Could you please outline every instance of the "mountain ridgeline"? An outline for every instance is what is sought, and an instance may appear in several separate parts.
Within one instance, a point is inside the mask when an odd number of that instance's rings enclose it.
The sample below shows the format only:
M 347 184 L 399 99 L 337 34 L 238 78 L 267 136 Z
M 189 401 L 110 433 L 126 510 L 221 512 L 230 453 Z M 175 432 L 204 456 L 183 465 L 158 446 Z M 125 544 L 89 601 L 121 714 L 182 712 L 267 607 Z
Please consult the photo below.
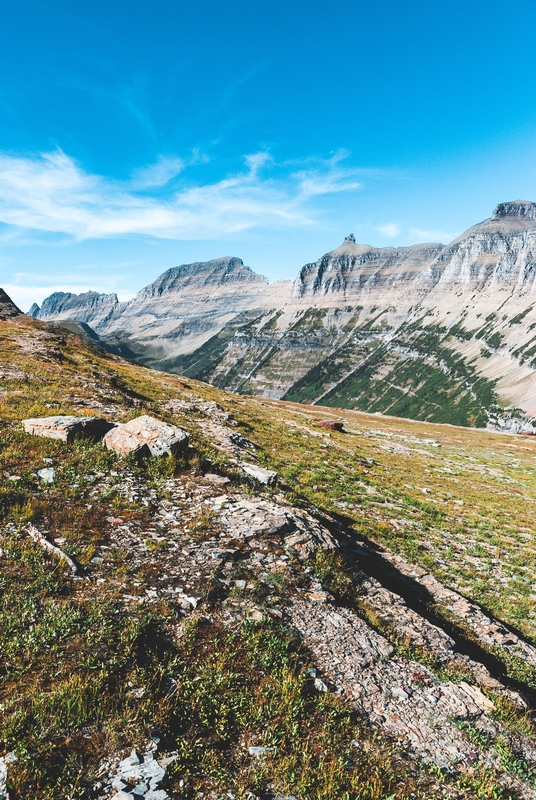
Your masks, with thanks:
M 490 218 L 476 225 L 448 245 L 433 243 L 380 248 L 357 244 L 351 234 L 341 246 L 302 268 L 295 280 L 270 283 L 236 258 L 228 257 L 172 268 L 124 304 L 115 295 L 54 293 L 29 314 L 42 320 L 81 322 L 95 330 L 106 346 L 152 367 L 195 378 L 235 392 L 330 406 L 381 412 L 416 419 L 481 427 L 489 425 L 515 430 L 531 430 L 536 411 L 536 204 L 525 200 L 499 204 Z

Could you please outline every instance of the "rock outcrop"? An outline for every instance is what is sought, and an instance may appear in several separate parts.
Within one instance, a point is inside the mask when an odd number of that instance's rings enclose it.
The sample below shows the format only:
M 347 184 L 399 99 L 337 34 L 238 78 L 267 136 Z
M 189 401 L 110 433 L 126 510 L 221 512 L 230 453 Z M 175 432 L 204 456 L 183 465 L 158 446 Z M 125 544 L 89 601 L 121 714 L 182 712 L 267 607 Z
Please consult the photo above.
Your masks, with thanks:
M 244 472 L 258 482 L 265 485 L 274 485 L 277 478 L 277 473 L 273 471 L 265 469 L 256 465 L 247 463 L 242 463 L 241 466 Z
M 150 455 L 158 457 L 176 455 L 187 448 L 188 440 L 188 435 L 178 427 L 168 424 L 147 415 L 142 415 L 122 425 L 118 425 L 113 428 L 104 436 L 103 443 L 105 447 L 122 455 L 130 455 L 141 456 Z
M 94 291 L 89 291 L 79 295 L 67 292 L 55 292 L 44 300 L 41 308 L 34 303 L 29 312 L 30 316 L 43 320 L 73 320 L 87 324 L 94 328 L 105 325 L 107 321 L 119 303 L 116 294 L 100 294 Z
M 529 220 L 536 221 L 536 202 L 518 200 L 517 201 L 502 203 L 498 205 L 495 209 L 491 219 L 502 219 L 507 217 L 519 220 Z
M 84 416 L 64 415 L 58 415 L 41 418 L 31 418 L 23 420 L 22 424 L 26 433 L 47 438 L 56 439 L 69 443 L 77 439 L 85 439 L 100 440 L 110 429 L 114 428 L 114 424 L 102 418 Z
M 20 310 L 11 299 L 4 290 L 0 288 L 0 319 L 7 319 L 15 317 L 20 315 L 23 313 Z

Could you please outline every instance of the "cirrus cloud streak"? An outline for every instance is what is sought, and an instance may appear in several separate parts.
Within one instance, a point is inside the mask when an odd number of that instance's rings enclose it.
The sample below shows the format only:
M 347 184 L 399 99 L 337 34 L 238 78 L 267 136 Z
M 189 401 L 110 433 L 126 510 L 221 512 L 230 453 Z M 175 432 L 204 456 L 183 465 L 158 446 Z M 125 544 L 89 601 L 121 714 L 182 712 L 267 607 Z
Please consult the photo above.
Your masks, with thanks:
M 357 170 L 342 165 L 340 156 L 318 161 L 304 169 L 289 173 L 275 163 L 267 152 L 246 156 L 244 169 L 212 183 L 194 184 L 183 177 L 184 163 L 181 159 L 161 159 L 155 164 L 136 171 L 131 181 L 120 181 L 87 172 L 72 158 L 60 150 L 32 157 L 24 157 L 0 154 L 0 223 L 22 229 L 66 235 L 78 240 L 139 234 L 160 238 L 187 239 L 204 239 L 238 234 L 252 228 L 309 226 L 319 215 L 318 198 L 330 194 L 354 191 L 360 187 Z

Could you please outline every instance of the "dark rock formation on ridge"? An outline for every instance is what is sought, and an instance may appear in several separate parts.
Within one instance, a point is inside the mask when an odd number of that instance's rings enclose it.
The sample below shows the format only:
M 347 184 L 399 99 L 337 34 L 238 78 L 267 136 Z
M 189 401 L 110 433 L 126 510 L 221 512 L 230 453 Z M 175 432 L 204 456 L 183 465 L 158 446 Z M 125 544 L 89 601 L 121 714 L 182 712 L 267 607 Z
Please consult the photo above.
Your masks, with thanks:
M 3 289 L 0 288 L 0 319 L 6 319 L 17 316 L 23 313 L 19 309 Z

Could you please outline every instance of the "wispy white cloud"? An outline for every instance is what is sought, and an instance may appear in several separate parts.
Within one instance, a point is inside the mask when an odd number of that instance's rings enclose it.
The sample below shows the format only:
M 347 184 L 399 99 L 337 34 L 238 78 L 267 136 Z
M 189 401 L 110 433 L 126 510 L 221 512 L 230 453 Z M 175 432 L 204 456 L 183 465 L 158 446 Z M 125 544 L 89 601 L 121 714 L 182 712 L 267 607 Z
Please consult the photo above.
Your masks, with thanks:
M 250 177 L 256 177 L 261 168 L 271 161 L 271 157 L 269 153 L 265 152 L 260 152 L 246 156 L 245 162 L 250 171 Z
M 161 156 L 156 163 L 142 167 L 134 171 L 132 178 L 132 189 L 142 189 L 165 186 L 171 179 L 176 177 L 182 172 L 185 167 L 185 163 L 183 159 L 173 157 L 169 158 Z
M 413 241 L 417 243 L 430 243 L 434 242 L 443 243 L 449 243 L 459 234 L 436 230 L 426 230 L 415 228 L 411 228 L 410 233 Z
M 307 226 L 316 218 L 314 199 L 327 194 L 353 191 L 359 188 L 358 171 L 344 165 L 340 154 L 293 172 L 277 166 L 268 153 L 257 153 L 247 156 L 243 170 L 212 183 L 199 184 L 187 183 L 182 176 L 179 188 L 176 181 L 165 186 L 185 168 L 182 159 L 161 158 L 157 163 L 139 170 L 129 182 L 121 182 L 87 172 L 64 152 L 59 150 L 33 157 L 18 157 L 0 153 L 0 223 L 22 229 L 69 235 L 78 240 L 137 234 L 161 238 L 193 239 L 220 238 L 253 228 L 270 227 Z
M 388 238 L 394 238 L 398 236 L 401 232 L 401 228 L 398 224 L 390 222 L 378 227 L 378 231 Z

